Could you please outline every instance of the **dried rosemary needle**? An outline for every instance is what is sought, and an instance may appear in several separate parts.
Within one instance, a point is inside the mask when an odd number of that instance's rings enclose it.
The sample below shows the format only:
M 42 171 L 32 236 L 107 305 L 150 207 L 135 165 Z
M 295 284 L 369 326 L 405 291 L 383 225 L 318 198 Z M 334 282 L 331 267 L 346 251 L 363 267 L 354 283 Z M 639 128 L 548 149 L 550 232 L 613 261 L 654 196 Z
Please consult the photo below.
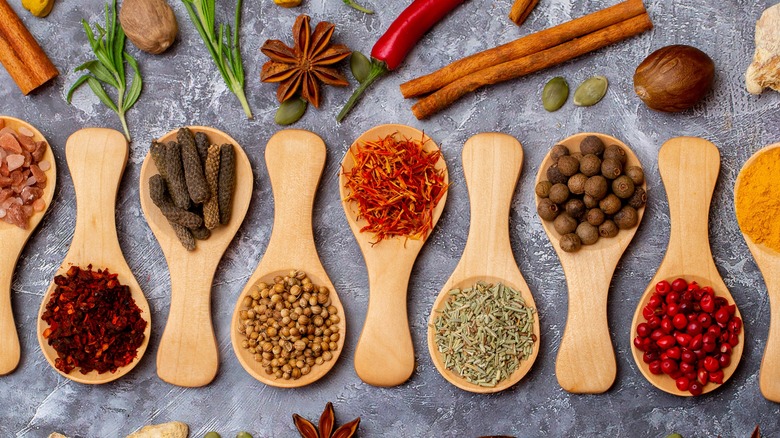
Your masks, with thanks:
M 449 298 L 434 320 L 435 337 L 438 350 L 442 355 L 445 367 L 456 373 L 470 383 L 486 387 L 493 387 L 509 377 L 519 366 L 521 362 L 531 356 L 537 336 L 533 333 L 535 308 L 526 306 L 520 292 L 500 283 L 494 284 L 478 282 L 469 288 L 449 290 Z

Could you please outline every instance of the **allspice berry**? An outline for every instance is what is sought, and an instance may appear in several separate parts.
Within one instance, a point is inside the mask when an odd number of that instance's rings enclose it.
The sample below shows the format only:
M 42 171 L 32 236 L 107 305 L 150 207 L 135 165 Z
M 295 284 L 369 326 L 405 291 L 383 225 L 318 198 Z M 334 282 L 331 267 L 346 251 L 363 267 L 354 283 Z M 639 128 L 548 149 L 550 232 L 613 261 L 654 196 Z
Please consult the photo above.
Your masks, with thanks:
M 571 194 L 580 195 L 584 194 L 585 184 L 588 178 L 587 176 L 581 173 L 579 173 L 570 177 L 568 181 L 567 185 Z
M 641 187 L 637 187 L 633 195 L 628 201 L 628 205 L 636 209 L 643 207 L 646 203 L 647 199 L 646 191 Z
M 547 198 L 545 198 L 540 200 L 539 204 L 537 206 L 537 213 L 543 220 L 547 221 L 551 221 L 555 219 L 558 215 L 560 211 L 558 206 Z
M 541 181 L 536 185 L 535 190 L 536 195 L 540 197 L 541 198 L 547 198 L 549 195 L 550 190 L 553 184 L 551 182 L 547 181 Z
M 550 156 L 553 163 L 557 163 L 560 157 L 569 155 L 570 151 L 566 146 L 559 144 L 552 147 L 550 152 Z
M 599 201 L 593 197 L 587 194 L 586 193 L 583 197 L 583 201 L 587 209 L 588 208 L 589 209 L 598 207 Z
M 578 225 L 576 231 L 576 235 L 580 238 L 582 245 L 589 245 L 593 244 L 597 242 L 599 238 L 599 232 L 596 226 L 594 226 L 587 222 L 583 222 Z
M 585 187 L 585 194 L 591 196 L 596 200 L 600 200 L 604 198 L 607 194 L 607 188 L 608 188 L 606 179 L 600 175 L 590 177 L 586 182 Z
M 569 177 L 579 172 L 580 165 L 580 161 L 576 158 L 572 156 L 568 155 L 559 158 L 557 163 L 559 171 L 565 176 Z
M 611 215 L 616 214 L 620 210 L 622 206 L 622 202 L 615 194 L 611 193 L 599 202 L 599 208 L 607 215 Z
M 566 176 L 561 173 L 556 164 L 553 164 L 547 169 L 546 174 L 548 180 L 553 184 L 561 183 L 565 184 L 568 179 Z
M 586 221 L 592 225 L 597 227 L 602 224 L 605 220 L 606 216 L 604 212 L 599 208 L 590 208 L 586 214 Z
M 564 235 L 569 233 L 573 233 L 576 229 L 578 224 L 578 221 L 567 214 L 563 213 L 556 217 L 553 223 L 555 229 L 559 234 Z
M 572 217 L 577 219 L 581 218 L 584 214 L 586 210 L 584 203 L 581 199 L 575 199 L 569 199 L 566 203 L 564 207 L 566 213 Z
M 630 206 L 624 206 L 614 215 L 613 219 L 615 223 L 619 229 L 630 229 L 634 227 L 638 224 L 638 215 L 637 210 Z
M 638 166 L 629 166 L 624 170 L 624 174 L 629 177 L 636 186 L 643 184 L 645 179 L 644 177 L 644 173 L 642 168 Z
M 567 185 L 560 183 L 555 183 L 550 189 L 548 197 L 551 201 L 557 204 L 562 204 L 568 200 L 569 196 L 569 191 Z
M 605 150 L 605 146 L 603 142 L 599 137 L 592 135 L 584 137 L 580 144 L 580 150 L 583 155 L 589 154 L 593 154 L 597 156 L 601 156 Z
M 603 176 L 609 179 L 614 179 L 622 174 L 622 165 L 619 160 L 613 158 L 603 159 L 601 167 L 601 172 Z
M 599 233 L 601 237 L 605 237 L 609 238 L 614 237 L 618 234 L 619 230 L 617 226 L 613 221 L 608 219 L 603 222 L 599 227 Z
M 560 240 L 560 246 L 563 251 L 568 252 L 574 252 L 578 251 L 581 247 L 582 243 L 580 238 L 577 234 L 573 233 L 568 233 L 570 234 L 563 235 Z
M 593 154 L 588 154 L 583 156 L 580 162 L 580 172 L 588 177 L 596 175 L 601 172 L 601 168 L 602 160 Z
M 610 158 L 615 159 L 621 162 L 621 164 L 625 165 L 627 161 L 627 155 L 625 151 L 620 145 L 613 144 L 606 147 L 603 154 L 603 158 L 606 159 Z
M 633 181 L 629 177 L 625 175 L 621 175 L 612 182 L 612 192 L 618 197 L 624 199 L 628 199 L 633 195 L 635 191 L 635 187 Z

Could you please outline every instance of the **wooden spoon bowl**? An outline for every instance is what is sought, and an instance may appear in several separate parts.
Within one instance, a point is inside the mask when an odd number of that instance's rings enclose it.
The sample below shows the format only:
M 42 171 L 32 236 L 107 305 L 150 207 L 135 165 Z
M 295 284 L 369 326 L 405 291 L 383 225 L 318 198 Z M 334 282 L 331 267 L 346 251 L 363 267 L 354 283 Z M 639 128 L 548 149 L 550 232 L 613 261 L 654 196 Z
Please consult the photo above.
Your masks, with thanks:
M 649 372 L 648 365 L 643 362 L 643 353 L 632 344 L 638 324 L 645 321 L 642 311 L 655 291 L 656 284 L 664 279 L 670 282 L 677 278 L 682 278 L 689 282 L 694 280 L 701 286 L 713 287 L 716 296 L 724 296 L 731 304 L 735 302 L 714 264 L 709 243 L 708 224 L 710 205 L 720 166 L 720 155 L 716 146 L 709 141 L 692 137 L 677 137 L 665 142 L 659 152 L 658 164 L 669 202 L 671 228 L 669 242 L 665 256 L 655 275 L 639 301 L 631 326 L 630 337 L 632 354 L 639 370 L 651 384 L 668 393 L 681 396 L 691 396 L 690 392 L 677 390 L 674 379 L 664 374 L 656 375 Z M 740 343 L 733 348 L 730 365 L 724 369 L 724 383 L 730 378 L 738 365 L 743 351 L 745 329 L 739 335 Z M 708 384 L 703 387 L 703 394 L 717 389 L 722 385 Z M 741 316 L 737 307 L 736 316 Z
M 274 225 L 266 252 L 238 298 L 231 324 L 231 339 L 234 351 L 240 363 L 250 375 L 261 382 L 271 386 L 287 388 L 301 387 L 317 381 L 330 371 L 337 361 L 342 351 L 346 334 L 346 320 L 340 299 L 319 258 L 315 245 L 312 227 L 312 211 L 317 187 L 325 164 L 327 153 L 326 146 L 320 137 L 308 131 L 291 129 L 280 131 L 269 139 L 266 149 L 265 156 L 274 198 Z M 305 272 L 314 285 L 327 287 L 330 291 L 330 298 L 340 320 L 337 324 L 340 335 L 332 359 L 321 364 L 311 367 L 311 372 L 296 379 L 285 380 L 266 373 L 261 363 L 255 360 L 254 355 L 240 345 L 247 338 L 238 331 L 244 298 L 255 290 L 258 283 L 274 284 L 274 277 L 287 275 L 292 269 Z
M 594 245 L 583 245 L 578 252 L 570 253 L 561 250 L 559 242 L 561 236 L 554 228 L 552 222 L 541 220 L 542 225 L 560 260 L 567 282 L 569 299 L 567 322 L 560 345 L 556 362 L 556 376 L 562 388 L 573 393 L 603 393 L 611 387 L 616 377 L 617 366 L 607 321 L 607 300 L 610 283 L 618 262 L 634 236 L 643 217 L 645 206 L 637 210 L 639 223 L 633 229 L 621 230 L 614 238 L 600 238 Z M 602 139 L 605 145 L 616 144 L 623 148 L 627 155 L 627 166 L 642 166 L 637 157 L 627 145 L 612 136 L 596 133 L 579 133 L 557 143 L 565 145 L 573 153 L 580 151 L 580 143 L 586 136 L 594 135 Z M 547 180 L 546 171 L 554 163 L 549 152 L 541 164 L 536 179 L 536 183 Z M 646 182 L 640 186 L 646 190 Z
M 751 237 L 743 232 L 743 236 L 764 278 L 770 303 L 770 323 L 768 336 L 760 370 L 759 382 L 761 391 L 765 398 L 780 404 L 780 253 L 761 243 L 754 242 Z M 760 155 L 774 149 L 780 148 L 780 142 L 765 147 L 755 153 L 743 166 L 736 180 L 734 193 L 735 201 L 735 210 L 739 211 L 737 200 L 740 196 L 740 188 L 745 169 L 749 168 Z
M 149 153 L 144 160 L 140 175 L 140 193 L 141 205 L 148 223 L 160 245 L 170 270 L 171 286 L 171 302 L 168 318 L 157 353 L 157 374 L 162 380 L 175 385 L 187 387 L 199 387 L 209 384 L 216 376 L 219 366 L 219 354 L 211 316 L 211 292 L 214 275 L 221 259 L 241 225 L 248 210 L 253 188 L 253 175 L 251 165 L 245 152 L 233 138 L 223 132 L 213 128 L 200 126 L 190 126 L 193 133 L 201 132 L 206 134 L 211 144 L 233 144 L 236 161 L 235 176 L 236 184 L 234 190 L 230 222 L 214 229 L 208 239 L 196 242 L 196 249 L 190 252 L 183 247 L 170 224 L 150 198 L 149 179 L 159 172 Z M 173 130 L 158 139 L 160 143 L 175 142 L 178 130 Z M 198 351 L 197 360 L 193 360 L 192 351 Z M 192 320 L 193 314 L 199 319 L 195 325 Z
M 51 203 L 56 185 L 56 164 L 50 144 L 43 158 L 51 164 L 50 169 L 45 172 L 47 181 L 42 197 L 46 205 L 44 211 L 34 214 L 29 220 L 27 229 L 23 229 L 0 220 L 0 239 L 3 243 L 3 249 L 0 253 L 0 375 L 8 374 L 15 370 L 20 360 L 20 344 L 14 320 L 11 303 L 11 290 L 13 274 L 18 259 L 27 241 L 37 227 Z M 0 116 L 6 126 L 17 130 L 21 127 L 25 127 L 34 133 L 33 140 L 38 141 L 46 141 L 43 135 L 34 127 L 28 123 L 16 118 L 5 116 Z
M 397 386 L 409 379 L 414 370 L 415 359 L 407 312 L 407 290 L 411 271 L 417 256 L 425 243 L 425 239 L 391 238 L 375 244 L 374 234 L 359 231 L 366 225 L 366 221 L 358 218 L 358 210 L 354 202 L 342 202 L 348 222 L 364 257 L 368 271 L 370 296 L 367 314 L 356 350 L 354 362 L 357 374 L 364 382 L 376 386 Z M 392 135 L 399 139 L 416 139 L 421 141 L 428 152 L 438 150 L 438 146 L 421 131 L 404 125 L 390 124 L 374 127 L 357 138 L 343 159 L 339 182 L 342 201 L 348 196 L 345 173 L 351 171 L 355 164 L 353 153 L 361 143 L 377 140 Z M 433 211 L 433 228 L 441 216 L 446 200 L 446 192 Z M 440 157 L 435 167 L 444 170 L 445 184 L 449 181 L 444 158 Z
M 140 287 L 125 260 L 118 242 L 115 220 L 116 195 L 127 160 L 129 150 L 124 135 L 115 130 L 100 128 L 89 128 L 77 131 L 68 138 L 66 145 L 66 157 L 74 185 L 77 203 L 77 216 L 74 234 L 70 248 L 56 275 L 64 275 L 71 266 L 86 268 L 91 264 L 94 270 L 106 269 L 117 275 L 120 283 L 129 287 L 133 299 L 142 312 L 141 316 L 147 322 L 142 345 L 138 348 L 136 358 L 129 364 L 112 373 L 99 374 L 96 370 L 82 375 L 77 368 L 66 375 L 55 367 L 56 352 L 42 334 L 50 326 L 40 318 L 56 287 L 53 281 L 44 296 L 38 315 L 37 332 L 38 340 L 45 358 L 58 373 L 71 380 L 86 384 L 102 384 L 121 378 L 133 369 L 139 362 L 147 349 L 152 323 L 149 305 Z
M 495 284 L 501 283 L 520 292 L 527 306 L 535 308 L 534 299 L 514 259 L 509 238 L 509 213 L 514 192 L 522 168 L 523 152 L 521 144 L 510 135 L 495 133 L 484 133 L 470 137 L 463 149 L 463 166 L 471 203 L 471 220 L 468 240 L 460 261 L 453 273 L 440 292 L 434 304 L 430 315 L 427 335 L 429 352 L 436 368 L 447 381 L 464 390 L 477 393 L 492 393 L 501 391 L 515 384 L 528 373 L 538 354 L 540 342 L 539 314 L 534 314 L 533 333 L 536 337 L 531 356 L 520 362 L 518 368 L 507 378 L 491 388 L 469 382 L 455 372 L 446 367 L 444 359 L 437 346 L 434 323 L 449 298 L 449 290 L 471 287 L 479 281 Z

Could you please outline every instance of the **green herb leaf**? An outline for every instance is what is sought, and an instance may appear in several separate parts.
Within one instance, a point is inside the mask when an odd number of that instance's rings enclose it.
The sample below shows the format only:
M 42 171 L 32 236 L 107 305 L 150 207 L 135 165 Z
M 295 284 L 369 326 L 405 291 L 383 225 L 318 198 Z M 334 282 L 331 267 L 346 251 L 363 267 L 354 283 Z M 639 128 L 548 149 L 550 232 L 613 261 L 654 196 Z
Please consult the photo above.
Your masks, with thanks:
M 87 70 L 99 80 L 105 82 L 114 87 L 118 88 L 119 86 L 115 78 L 110 71 L 103 66 L 99 61 L 95 60 L 91 60 L 79 66 L 74 69 L 75 72 Z
M 66 100 L 70 105 L 72 98 L 72 96 L 76 89 L 79 87 L 90 78 L 90 74 L 85 74 L 78 79 L 77 79 L 68 91 L 66 98 Z
M 124 54 L 124 58 L 132 68 L 134 72 L 134 75 L 125 100 L 123 103 L 123 110 L 126 111 L 132 107 L 140 95 L 142 88 L 142 80 L 137 61 L 132 56 L 125 52 Z
M 87 80 L 89 86 L 92 90 L 95 95 L 100 99 L 102 103 L 111 109 L 115 112 L 118 112 L 117 106 L 111 99 L 103 88 L 100 82 L 95 78 L 90 76 Z

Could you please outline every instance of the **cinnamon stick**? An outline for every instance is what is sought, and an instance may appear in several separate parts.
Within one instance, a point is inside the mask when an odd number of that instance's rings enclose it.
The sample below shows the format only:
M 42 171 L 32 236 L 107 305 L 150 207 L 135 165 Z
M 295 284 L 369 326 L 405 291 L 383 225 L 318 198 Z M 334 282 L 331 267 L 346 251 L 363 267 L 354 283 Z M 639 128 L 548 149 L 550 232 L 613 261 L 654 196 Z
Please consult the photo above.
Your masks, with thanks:
M 60 74 L 57 69 L 46 55 L 33 37 L 13 10 L 5 0 L 0 0 L 0 61 L 21 90 L 25 95 Z
M 421 96 L 435 91 L 460 78 L 486 68 L 505 62 L 545 50 L 571 40 L 646 13 L 642 0 L 628 0 L 613 6 L 587 15 L 548 29 L 529 35 L 503 45 L 475 54 L 454 62 L 432 73 L 401 84 L 400 89 L 405 98 Z
M 509 13 L 509 17 L 513 22 L 519 26 L 523 24 L 536 6 L 539 0 L 516 0 L 511 8 Z
M 493 66 L 458 79 L 439 90 L 419 100 L 412 108 L 414 115 L 419 119 L 424 119 L 447 107 L 464 95 L 483 86 L 510 80 L 554 66 L 582 55 L 639 34 L 652 28 L 652 22 L 646 13 L 597 31 L 587 35 L 539 52 Z

